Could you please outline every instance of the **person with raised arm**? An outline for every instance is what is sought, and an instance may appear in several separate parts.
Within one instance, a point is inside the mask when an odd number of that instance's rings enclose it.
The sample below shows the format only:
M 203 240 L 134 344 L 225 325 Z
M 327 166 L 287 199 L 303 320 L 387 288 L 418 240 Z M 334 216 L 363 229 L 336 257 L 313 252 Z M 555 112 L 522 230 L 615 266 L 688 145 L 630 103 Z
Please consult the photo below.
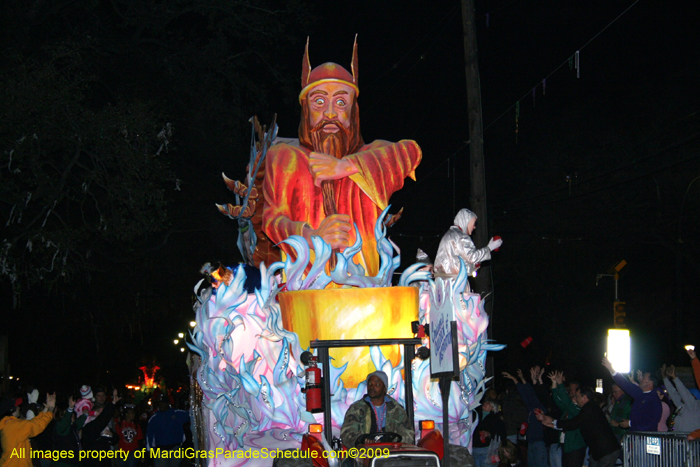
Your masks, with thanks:
M 491 252 L 498 249 L 504 242 L 499 238 L 491 238 L 486 247 L 477 249 L 471 237 L 476 227 L 477 218 L 476 214 L 468 209 L 462 208 L 454 218 L 454 223 L 444 235 L 440 242 L 434 265 L 435 277 L 441 277 L 445 279 L 454 278 L 459 274 L 460 266 L 460 259 L 464 262 L 468 275 L 472 275 L 479 267 L 482 262 L 491 259 Z M 465 286 L 465 292 L 470 292 L 468 280 Z
M 581 409 L 574 401 L 578 395 L 574 392 L 574 400 L 572 400 L 564 385 L 564 375 L 562 371 L 551 372 L 547 375 L 552 383 L 551 389 L 554 402 L 561 410 L 563 414 L 561 420 L 569 420 L 574 418 L 580 413 Z M 585 459 L 586 451 L 586 444 L 579 429 L 574 429 L 566 432 L 564 437 L 562 461 L 562 467 L 581 467 Z
M 695 378 L 696 384 L 700 389 L 700 362 L 697 358 L 694 348 L 694 346 L 690 346 L 687 348 L 687 352 L 691 359 L 691 365 L 693 369 L 694 376 Z
M 88 414 L 78 415 L 75 410 L 76 402 L 72 396 L 68 398 L 68 407 L 64 415 L 55 425 L 52 435 L 53 448 L 61 452 L 65 452 L 67 456 L 53 462 L 51 467 L 74 467 L 78 465 L 80 456 L 80 432 Z
M 656 432 L 662 413 L 662 405 L 658 395 L 654 389 L 657 384 L 654 377 L 649 373 L 638 372 L 639 385 L 635 384 L 630 381 L 623 375 L 615 371 L 611 363 L 607 358 L 603 358 L 602 363 L 605 368 L 610 372 L 616 384 L 618 384 L 622 390 L 634 399 L 630 412 L 630 416 L 628 424 L 631 431 L 651 431 Z
M 691 432 L 700 429 L 700 400 L 697 400 L 684 385 L 681 379 L 676 377 L 674 365 L 667 366 L 663 365 L 662 370 L 662 374 L 664 378 L 664 384 L 671 400 L 672 400 L 677 409 L 677 414 L 675 418 L 674 429 L 680 432 Z
M 0 460 L 0 467 L 32 467 L 31 447 L 29 439 L 43 432 L 53 419 L 53 412 L 55 408 L 56 395 L 55 394 L 47 394 L 43 411 L 30 420 L 22 419 L 17 400 L 10 398 L 3 398 L 0 402 L 0 442 L 2 449 L 2 456 Z
M 116 388 L 113 391 L 111 404 L 108 402 L 103 405 L 97 403 L 94 418 L 89 416 L 81 431 L 81 449 L 86 457 L 82 460 L 81 465 L 88 467 L 109 467 L 111 464 L 111 460 L 105 456 L 100 457 L 97 453 L 109 451 L 118 439 L 114 437 L 114 434 L 109 430 L 108 426 L 111 421 L 117 405 L 121 399 Z
M 542 424 L 536 417 L 536 412 L 544 413 L 546 408 L 537 397 L 533 386 L 526 381 L 521 370 L 518 368 L 517 373 L 519 380 L 507 372 L 503 372 L 502 376 L 514 382 L 517 390 L 529 411 L 528 420 L 528 425 L 526 435 L 528 442 L 528 450 L 527 465 L 534 467 L 547 467 L 548 463 L 548 455 L 544 440 L 544 428 Z M 531 377 L 535 374 L 531 369 Z

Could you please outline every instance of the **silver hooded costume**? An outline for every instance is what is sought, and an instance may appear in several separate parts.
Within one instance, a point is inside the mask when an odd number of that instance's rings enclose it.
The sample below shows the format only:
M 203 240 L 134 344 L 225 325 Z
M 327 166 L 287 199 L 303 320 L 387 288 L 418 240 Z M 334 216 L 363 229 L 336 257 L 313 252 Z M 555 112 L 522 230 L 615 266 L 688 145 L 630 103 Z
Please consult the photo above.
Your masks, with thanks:
M 458 275 L 460 266 L 460 258 L 464 261 L 467 268 L 467 272 L 470 276 L 476 269 L 476 264 L 491 259 L 491 251 L 488 246 L 478 250 L 467 232 L 469 222 L 476 217 L 475 213 L 465 208 L 459 211 L 454 220 L 454 224 L 445 234 L 441 240 L 435 260 L 434 265 L 435 276 L 444 278 L 455 277 Z

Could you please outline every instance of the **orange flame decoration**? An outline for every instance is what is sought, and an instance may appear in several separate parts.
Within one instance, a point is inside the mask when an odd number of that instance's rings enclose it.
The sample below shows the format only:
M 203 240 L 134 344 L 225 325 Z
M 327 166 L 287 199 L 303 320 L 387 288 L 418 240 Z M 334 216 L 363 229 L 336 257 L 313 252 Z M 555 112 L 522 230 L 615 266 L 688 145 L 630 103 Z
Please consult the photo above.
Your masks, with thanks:
M 140 367 L 139 369 L 142 370 L 144 377 L 144 388 L 152 388 L 156 387 L 154 380 L 156 372 L 161 368 L 156 365 L 154 365 L 149 367 L 145 366 Z

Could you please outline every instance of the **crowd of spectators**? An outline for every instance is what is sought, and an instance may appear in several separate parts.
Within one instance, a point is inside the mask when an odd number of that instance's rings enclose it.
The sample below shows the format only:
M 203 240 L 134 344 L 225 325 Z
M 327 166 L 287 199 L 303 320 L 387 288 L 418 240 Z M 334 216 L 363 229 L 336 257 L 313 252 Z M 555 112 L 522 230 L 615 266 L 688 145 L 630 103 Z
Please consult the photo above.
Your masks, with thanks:
M 492 387 L 486 391 L 475 414 L 478 423 L 472 437 L 472 453 L 476 467 L 509 467 L 518 466 L 541 467 L 611 467 L 621 464 L 621 438 L 628 432 L 676 432 L 690 440 L 700 438 L 700 393 L 694 388 L 688 388 L 678 376 L 674 365 L 664 365 L 657 372 L 639 370 L 629 376 L 618 373 L 606 358 L 601 363 L 610 373 L 610 394 L 606 396 L 556 370 L 548 371 L 538 366 L 530 368 L 528 378 L 519 368 L 514 375 L 507 372 L 501 374 L 503 391 L 499 393 Z M 161 467 L 178 467 L 181 456 L 152 456 L 146 453 L 156 448 L 162 451 L 178 450 L 185 441 L 189 416 L 187 411 L 173 409 L 174 402 L 168 391 L 161 387 L 137 404 L 131 397 L 122 398 L 115 388 L 109 397 L 105 389 L 84 385 L 73 395 L 57 402 L 56 394 L 47 394 L 42 406 L 37 389 L 16 397 L 1 397 L 0 402 L 0 467 L 135 467 L 141 463 Z M 700 388 L 700 363 L 694 350 L 688 350 L 696 383 Z
M 186 439 L 186 426 L 189 422 L 189 411 L 173 409 L 174 402 L 170 393 L 162 388 L 156 389 L 149 398 L 142 398 L 137 404 L 133 397 L 121 397 L 115 388 L 109 397 L 105 389 L 84 385 L 72 395 L 58 401 L 56 394 L 47 394 L 44 403 L 40 403 L 37 390 L 0 398 L 0 443 L 2 451 L 0 467 L 135 467 L 141 463 L 158 467 L 178 467 L 181 458 L 169 455 L 151 456 L 153 449 L 158 448 L 160 452 L 178 450 Z
M 538 366 L 530 367 L 528 377 L 520 369 L 513 374 L 504 371 L 498 385 L 505 389 L 499 394 L 492 389 L 483 396 L 481 409 L 475 413 L 479 423 L 473 434 L 473 455 L 476 467 L 508 466 L 551 467 L 611 467 L 622 464 L 621 438 L 628 432 L 674 432 L 690 440 L 700 438 L 700 393 L 694 388 L 688 388 L 678 376 L 673 365 L 664 365 L 657 371 L 637 371 L 627 376 L 617 372 L 606 358 L 600 363 L 611 374 L 606 386 L 611 389 L 606 395 L 567 377 L 563 371 L 548 371 Z M 696 383 L 700 388 L 700 364 L 694 350 L 688 350 Z M 498 456 L 488 456 L 494 453 L 493 440 L 498 444 Z

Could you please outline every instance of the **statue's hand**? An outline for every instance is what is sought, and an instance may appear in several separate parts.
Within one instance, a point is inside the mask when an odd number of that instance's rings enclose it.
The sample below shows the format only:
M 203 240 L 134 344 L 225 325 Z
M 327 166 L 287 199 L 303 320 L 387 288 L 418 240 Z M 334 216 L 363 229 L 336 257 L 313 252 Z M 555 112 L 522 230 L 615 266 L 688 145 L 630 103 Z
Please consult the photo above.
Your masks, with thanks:
M 319 188 L 323 181 L 341 179 L 357 173 L 358 170 L 351 161 L 343 158 L 339 159 L 332 156 L 316 152 L 311 152 L 309 158 L 309 165 L 311 173 L 313 177 L 314 183 Z
M 314 230 L 311 230 L 309 238 L 312 236 L 319 236 L 335 250 L 339 250 L 348 246 L 349 246 L 349 233 L 352 228 L 350 221 L 350 216 L 345 214 L 334 214 L 323 219 L 318 229 Z

